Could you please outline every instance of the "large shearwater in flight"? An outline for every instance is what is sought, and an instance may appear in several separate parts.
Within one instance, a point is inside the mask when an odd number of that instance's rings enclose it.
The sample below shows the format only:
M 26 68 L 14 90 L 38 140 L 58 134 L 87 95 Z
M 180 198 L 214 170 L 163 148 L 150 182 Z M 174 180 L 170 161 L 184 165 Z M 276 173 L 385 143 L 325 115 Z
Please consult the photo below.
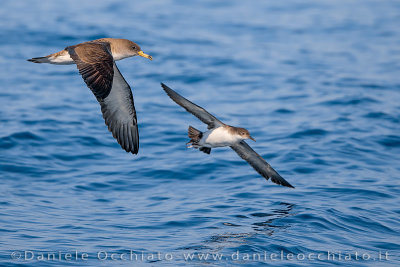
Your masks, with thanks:
M 61 65 L 76 64 L 79 71 L 87 85 L 91 90 L 100 104 L 103 117 L 108 128 L 114 137 L 125 151 L 137 154 L 139 149 L 139 137 L 136 113 L 131 89 L 117 67 L 115 61 L 138 55 L 152 60 L 151 56 L 144 53 L 136 43 L 126 39 L 105 38 L 94 40 L 67 47 L 62 51 L 43 57 L 38 57 L 27 60 L 36 63 L 45 63 Z
M 245 160 L 261 175 L 267 180 L 269 179 L 273 182 L 277 184 L 293 188 L 295 188 L 282 177 L 257 153 L 243 140 L 248 139 L 255 141 L 247 129 L 231 126 L 225 124 L 201 107 L 191 102 L 161 82 L 162 87 L 172 100 L 202 121 L 204 123 L 208 125 L 208 131 L 202 132 L 189 125 L 188 135 L 191 139 L 188 144 L 192 147 L 197 148 L 205 153 L 210 154 L 212 148 L 230 146 L 241 158 Z

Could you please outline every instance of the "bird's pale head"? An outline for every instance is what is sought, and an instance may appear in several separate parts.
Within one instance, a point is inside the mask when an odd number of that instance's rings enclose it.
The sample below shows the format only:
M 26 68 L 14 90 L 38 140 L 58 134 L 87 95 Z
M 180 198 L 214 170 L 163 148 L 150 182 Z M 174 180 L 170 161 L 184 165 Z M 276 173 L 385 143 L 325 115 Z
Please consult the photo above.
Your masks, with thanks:
M 242 128 L 237 127 L 235 128 L 236 132 L 236 135 L 239 137 L 237 138 L 242 140 L 246 139 L 250 139 L 254 141 L 256 141 L 250 134 L 248 130 L 244 128 Z
M 139 45 L 131 41 L 128 42 L 130 42 L 129 47 L 132 54 L 132 56 L 134 56 L 138 55 L 142 57 L 148 58 L 148 59 L 152 60 L 152 56 L 149 55 L 144 53 L 141 49 Z
M 121 59 L 134 56 L 139 56 L 147 58 L 151 60 L 152 60 L 152 56 L 149 55 L 144 53 L 141 49 L 139 45 L 134 42 L 131 41 L 126 39 L 113 39 L 109 38 L 111 46 L 112 52 L 114 59 L 118 60 Z

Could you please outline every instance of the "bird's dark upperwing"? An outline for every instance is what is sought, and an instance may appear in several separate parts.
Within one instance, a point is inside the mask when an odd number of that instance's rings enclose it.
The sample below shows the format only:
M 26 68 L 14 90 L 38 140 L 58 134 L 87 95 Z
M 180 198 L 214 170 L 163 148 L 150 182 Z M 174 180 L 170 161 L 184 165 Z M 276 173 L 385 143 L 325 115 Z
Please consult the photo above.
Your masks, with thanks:
M 113 67 L 114 61 L 109 49 L 109 44 L 105 43 L 99 43 L 91 42 L 67 47 L 66 49 L 76 64 L 79 71 L 87 85 L 98 99 L 103 99 L 107 97 L 111 90 L 114 73 Z
M 261 175 L 268 180 L 270 178 L 272 182 L 281 185 L 293 188 L 295 188 L 283 178 L 257 153 L 244 141 L 242 141 L 230 147 L 241 157 L 241 158 L 245 160 Z
M 77 66 L 79 71 L 87 85 L 93 92 L 101 106 L 101 109 L 105 123 L 123 149 L 134 154 L 138 154 L 139 144 L 139 138 L 136 113 L 131 89 L 121 74 L 114 61 L 112 56 L 109 51 L 108 44 L 104 43 L 86 43 L 76 46 L 66 47 Z
M 210 129 L 218 127 L 224 125 L 223 123 L 211 114 L 201 107 L 195 104 L 183 97 L 167 86 L 165 84 L 161 83 L 162 86 L 165 91 L 172 100 L 202 121 L 203 122 L 208 125 L 208 129 Z

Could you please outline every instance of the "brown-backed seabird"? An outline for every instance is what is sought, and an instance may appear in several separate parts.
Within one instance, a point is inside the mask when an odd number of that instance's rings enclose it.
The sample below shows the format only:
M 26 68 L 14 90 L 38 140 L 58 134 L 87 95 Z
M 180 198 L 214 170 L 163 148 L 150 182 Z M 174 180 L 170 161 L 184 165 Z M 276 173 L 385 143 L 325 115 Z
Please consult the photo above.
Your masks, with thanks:
M 130 40 L 110 38 L 103 38 L 92 41 L 82 43 L 67 47 L 62 51 L 43 57 L 28 59 L 28 61 L 36 63 L 45 63 L 61 65 L 76 64 L 79 71 L 87 85 L 91 90 L 100 104 L 103 117 L 108 128 L 121 146 L 126 151 L 137 155 L 139 147 L 139 138 L 136 113 L 132 93 L 130 87 L 116 66 L 115 61 L 138 55 L 152 60 L 151 56 L 146 54 L 141 50 L 140 46 Z
M 282 177 L 258 154 L 243 140 L 248 139 L 255 140 L 246 129 L 227 125 L 219 120 L 203 108 L 191 102 L 161 82 L 162 87 L 172 100 L 202 121 L 204 123 L 208 125 L 208 131 L 202 132 L 190 126 L 189 125 L 188 135 L 191 139 L 189 143 L 191 147 L 197 148 L 205 153 L 210 154 L 212 148 L 219 147 L 230 146 L 239 156 L 245 160 L 260 174 L 266 179 L 270 179 L 274 183 L 293 188 L 295 188 Z

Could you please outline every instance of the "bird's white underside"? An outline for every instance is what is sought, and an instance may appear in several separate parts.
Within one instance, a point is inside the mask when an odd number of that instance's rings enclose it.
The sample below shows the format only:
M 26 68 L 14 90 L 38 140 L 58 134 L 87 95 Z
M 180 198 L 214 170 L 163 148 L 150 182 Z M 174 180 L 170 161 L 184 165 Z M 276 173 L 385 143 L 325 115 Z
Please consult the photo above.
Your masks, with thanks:
M 239 135 L 231 134 L 225 127 L 221 126 L 222 127 L 215 128 L 203 133 L 203 136 L 199 142 L 200 147 L 201 146 L 213 148 L 214 147 L 218 147 L 231 146 L 231 145 L 239 142 L 245 138 L 243 138 Z
M 70 56 L 68 52 L 66 52 L 61 55 L 53 56 L 48 57 L 49 63 L 59 65 L 65 65 L 76 64 Z M 113 57 L 114 61 L 117 61 L 125 58 L 129 56 L 127 56 L 123 54 L 113 54 Z
M 66 65 L 75 64 L 73 60 L 70 56 L 69 53 L 65 53 L 64 55 L 54 56 L 49 57 L 48 60 L 49 60 L 51 64 L 64 65 Z

